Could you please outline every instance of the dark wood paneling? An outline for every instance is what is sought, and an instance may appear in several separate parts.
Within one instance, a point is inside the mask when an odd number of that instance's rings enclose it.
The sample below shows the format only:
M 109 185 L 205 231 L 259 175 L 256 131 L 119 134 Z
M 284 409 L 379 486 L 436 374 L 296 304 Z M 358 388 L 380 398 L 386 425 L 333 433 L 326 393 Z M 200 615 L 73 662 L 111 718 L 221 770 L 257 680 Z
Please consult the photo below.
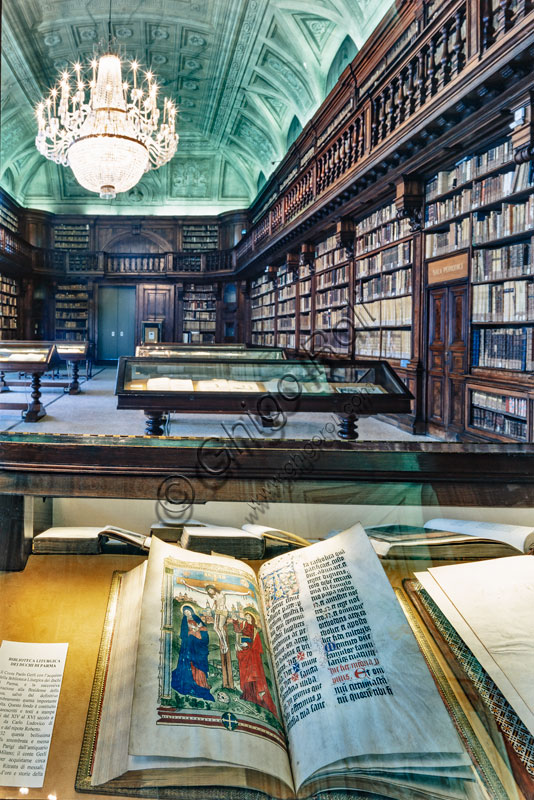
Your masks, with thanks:
M 175 286 L 172 284 L 161 284 L 142 284 L 138 286 L 137 297 L 137 340 L 141 341 L 141 321 L 152 321 L 158 319 L 163 319 L 163 341 L 173 341 L 175 333 L 174 314 L 174 300 Z

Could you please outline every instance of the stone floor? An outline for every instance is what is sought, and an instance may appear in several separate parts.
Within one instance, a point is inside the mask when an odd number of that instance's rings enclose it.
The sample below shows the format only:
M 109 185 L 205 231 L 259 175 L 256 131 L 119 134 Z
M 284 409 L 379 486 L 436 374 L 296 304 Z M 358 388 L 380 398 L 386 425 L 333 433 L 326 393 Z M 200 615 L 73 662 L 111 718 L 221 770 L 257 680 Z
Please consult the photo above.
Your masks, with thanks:
M 4 411 L 1 407 L 2 402 L 29 402 L 31 388 L 21 388 L 0 394 L 0 430 L 63 433 L 85 433 L 135 435 L 144 433 L 145 417 L 141 410 L 117 410 L 117 399 L 114 394 L 116 368 L 95 368 L 92 379 L 82 382 L 82 393 L 76 396 L 66 395 L 61 387 L 46 387 L 42 389 L 42 402 L 46 408 L 46 416 L 37 423 L 26 423 L 22 420 L 20 411 Z M 241 419 L 248 424 L 249 435 L 260 435 L 247 417 L 188 414 L 182 415 L 172 414 L 167 433 L 174 436 L 225 437 L 247 435 L 239 423 Z M 331 414 L 313 414 L 297 413 L 290 416 L 282 429 L 276 433 L 270 433 L 268 438 L 309 439 L 337 419 Z M 358 424 L 359 438 L 363 440 L 416 441 L 430 441 L 431 437 L 412 435 L 384 422 L 371 418 L 363 418 Z

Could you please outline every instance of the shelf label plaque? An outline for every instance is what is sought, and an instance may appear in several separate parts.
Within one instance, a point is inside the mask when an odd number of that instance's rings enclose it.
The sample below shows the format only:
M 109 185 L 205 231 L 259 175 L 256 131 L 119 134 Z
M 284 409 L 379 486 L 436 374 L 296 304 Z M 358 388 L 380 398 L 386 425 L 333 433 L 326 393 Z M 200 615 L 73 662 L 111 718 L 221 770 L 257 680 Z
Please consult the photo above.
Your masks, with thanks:
M 441 259 L 427 263 L 427 285 L 433 285 L 466 278 L 468 277 L 468 253 L 461 253 Z

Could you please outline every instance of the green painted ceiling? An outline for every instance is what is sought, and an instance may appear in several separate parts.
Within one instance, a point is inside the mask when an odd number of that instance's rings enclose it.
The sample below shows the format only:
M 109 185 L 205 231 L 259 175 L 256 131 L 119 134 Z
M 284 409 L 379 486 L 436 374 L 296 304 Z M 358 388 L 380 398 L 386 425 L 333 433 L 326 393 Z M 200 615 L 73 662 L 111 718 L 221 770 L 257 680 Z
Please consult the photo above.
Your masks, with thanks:
M 155 71 L 163 93 L 173 98 L 179 106 L 178 127 L 180 138 L 177 153 L 168 165 L 146 174 L 136 188 L 112 201 L 102 200 L 78 186 L 69 169 L 55 165 L 36 152 L 34 106 L 57 81 L 60 72 L 78 59 L 88 61 L 99 41 L 106 40 L 109 0 L 2 0 L 2 52 L 0 184 L 25 206 L 63 213 L 107 213 L 210 214 L 248 206 L 255 196 L 260 172 L 268 176 L 285 153 L 289 129 L 295 116 L 303 127 L 325 97 L 329 70 L 347 34 L 359 49 L 387 9 L 391 0 L 112 0 L 112 31 L 126 59 L 137 59 Z

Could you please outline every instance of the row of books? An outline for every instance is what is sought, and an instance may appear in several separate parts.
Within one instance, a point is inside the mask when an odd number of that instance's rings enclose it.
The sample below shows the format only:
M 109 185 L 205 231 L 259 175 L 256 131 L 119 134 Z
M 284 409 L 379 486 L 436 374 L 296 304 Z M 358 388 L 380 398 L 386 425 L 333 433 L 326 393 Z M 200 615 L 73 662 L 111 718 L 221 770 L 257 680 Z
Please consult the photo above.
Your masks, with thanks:
M 287 285 L 293 284 L 294 280 L 293 272 L 289 270 L 285 265 L 277 273 L 277 287 L 279 288 L 283 287 Z
M 270 305 L 275 303 L 276 298 L 276 294 L 274 290 L 272 290 L 263 294 L 263 295 L 252 298 L 252 307 L 259 308 Z
M 356 301 L 365 302 L 375 299 L 382 299 L 388 297 L 393 297 L 410 293 L 412 290 L 412 269 L 401 269 L 394 272 L 379 275 L 358 285 L 357 283 Z
M 215 300 L 210 298 L 211 299 L 192 300 L 188 299 L 184 299 L 184 311 L 215 311 Z
M 532 242 L 522 242 L 515 244 L 489 249 L 475 249 L 472 258 L 472 282 L 520 277 L 534 273 L 534 262 Z
M 274 316 L 270 318 L 266 318 L 253 322 L 253 331 L 275 331 L 275 321 Z
M 384 225 L 380 228 L 365 234 L 356 239 L 356 255 L 363 254 L 410 235 L 410 224 L 407 218 L 400 220 L 395 220 Z
M 312 317 L 311 312 L 309 312 L 300 315 L 299 322 L 301 332 L 304 331 L 311 331 L 311 325 Z
M 268 347 L 275 347 L 275 337 L 274 333 L 264 333 L 262 334 L 254 334 L 252 338 L 253 339 L 252 343 L 258 345 Z
M 355 353 L 358 355 L 379 357 L 402 360 L 411 358 L 411 330 L 365 330 L 356 332 L 355 341 Z
M 320 289 L 334 285 L 345 283 L 349 280 L 349 269 L 348 265 L 345 265 L 317 275 L 316 282 L 316 288 Z
M 283 317 L 278 320 L 278 330 L 295 330 L 295 317 Z
M 335 234 L 330 236 L 326 239 L 316 244 L 315 251 L 315 256 L 316 258 L 320 257 L 326 253 L 333 250 L 337 248 L 337 238 Z
M 411 261 L 411 241 L 398 243 L 396 246 L 385 249 L 372 256 L 355 261 L 355 274 L 356 278 L 364 277 L 368 275 L 378 274 L 383 271 L 398 267 L 410 265 Z
M 425 226 L 431 226 L 452 218 L 470 212 L 472 207 L 471 198 L 471 189 L 467 188 L 460 192 L 452 195 L 443 200 L 437 202 L 429 203 L 425 206 Z
M 183 321 L 186 328 L 198 331 L 214 331 L 216 328 L 216 321 L 211 321 L 191 320 L 187 319 Z M 186 323 L 191 323 L 189 324 L 185 324 Z
M 295 349 L 296 337 L 294 333 L 279 333 L 277 337 L 277 343 L 279 347 L 291 349 Z
M 6 295 L 8 296 L 3 295 L 5 296 L 0 296 L 0 303 L 4 304 L 5 306 L 9 306 L 16 307 L 18 301 L 16 295 Z
M 319 272 L 347 261 L 350 257 L 350 253 L 344 248 L 337 247 L 336 249 L 328 251 L 321 255 L 316 256 L 315 263 L 315 273 Z
M 74 316 L 79 319 L 88 319 L 88 311 L 81 311 L 73 315 L 71 312 L 58 312 L 57 310 L 55 315 L 56 319 L 68 319 Z
M 216 321 L 216 316 L 214 312 L 208 311 L 196 311 L 194 315 L 191 315 L 187 309 L 184 315 L 184 321 L 188 321 L 205 320 Z
M 300 297 L 300 311 L 307 311 L 311 309 L 311 295 L 307 295 L 303 297 Z
M 295 314 L 296 308 L 296 300 L 297 299 L 293 298 L 285 301 L 280 301 L 278 305 L 278 314 L 282 315 L 287 314 Z
M 526 201 L 517 203 L 503 203 L 501 211 L 494 210 L 486 214 L 481 214 L 474 220 L 473 237 L 473 244 L 478 244 L 518 233 L 527 232 L 534 229 L 534 193 Z
M 333 306 L 346 305 L 348 301 L 348 296 L 349 290 L 347 286 L 329 289 L 316 295 L 316 309 L 331 307 Z
M 217 284 L 201 284 L 203 285 L 192 283 L 186 283 L 184 286 L 184 291 L 189 292 L 213 292 L 213 293 L 217 291 Z
M 0 293 L 11 295 L 18 295 L 18 290 L 17 284 L 16 282 L 2 276 L 0 276 Z
M 299 274 L 299 280 L 303 280 L 312 276 L 313 272 L 311 264 L 307 263 L 299 266 L 298 276 Z
M 356 304 L 354 310 L 354 324 L 356 328 L 374 328 L 384 326 L 406 326 L 411 325 L 412 319 L 412 295 L 403 297 L 388 299 L 378 300 L 368 303 Z
M 348 313 L 345 308 L 336 308 L 316 312 L 315 319 L 316 327 L 319 329 L 323 329 L 328 330 L 334 327 L 338 329 L 344 329 L 348 327 L 349 323 Z
M 299 284 L 299 294 L 302 298 L 302 296 L 307 294 L 311 294 L 312 283 L 311 278 L 310 278 L 303 281 Z
M 433 178 L 427 182 L 425 195 L 427 201 L 447 192 L 470 181 L 477 176 L 498 168 L 512 160 L 513 156 L 513 150 L 511 140 L 507 140 L 489 149 L 483 153 L 464 158 L 448 170 L 442 170 Z
M 397 211 L 395 203 L 393 202 L 382 207 L 358 222 L 355 229 L 356 236 L 360 236 L 365 233 L 371 230 L 387 223 L 395 219 L 397 215 Z
M 279 301 L 286 300 L 296 297 L 296 287 L 295 283 L 290 285 L 285 285 L 279 288 L 277 293 Z
M 471 394 L 471 404 L 479 407 L 523 417 L 526 419 L 527 413 L 527 402 L 526 398 L 521 398 L 496 394 L 474 390 Z
M 467 248 L 470 243 L 470 221 L 468 216 L 460 221 L 450 223 L 448 231 L 430 233 L 425 235 L 425 254 L 426 258 L 431 258 L 459 249 Z
M 522 328 L 476 328 L 472 330 L 471 347 L 472 353 L 471 357 L 472 367 L 478 367 L 526 371 L 533 371 L 533 329 L 524 327 Z
M 471 426 L 483 430 L 522 440 L 526 440 L 527 436 L 527 426 L 526 422 L 508 417 L 500 413 L 476 406 L 472 406 L 471 411 Z
M 534 281 L 516 280 L 493 284 L 475 284 L 472 289 L 472 322 L 513 322 L 534 321 Z
M 479 182 L 475 182 L 473 186 L 472 201 L 473 208 L 498 201 L 515 191 L 514 184 L 515 169 L 507 172 L 493 175 Z

